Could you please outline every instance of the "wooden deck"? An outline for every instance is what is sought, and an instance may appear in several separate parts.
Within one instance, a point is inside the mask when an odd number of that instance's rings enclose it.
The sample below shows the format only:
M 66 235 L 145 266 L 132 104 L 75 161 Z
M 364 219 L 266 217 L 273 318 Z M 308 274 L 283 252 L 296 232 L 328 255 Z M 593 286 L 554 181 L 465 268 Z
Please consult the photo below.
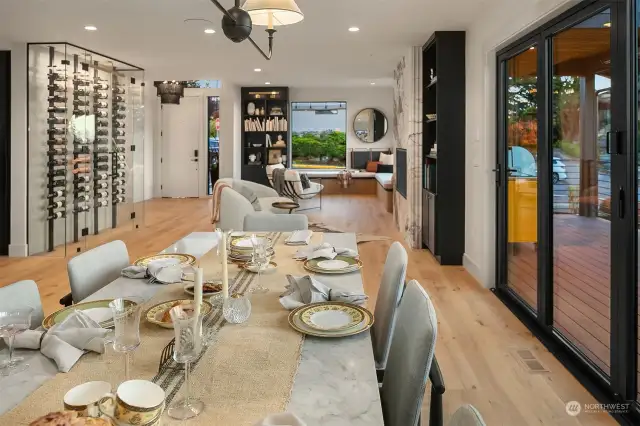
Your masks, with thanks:
M 553 216 L 554 224 L 554 274 L 554 327 L 606 373 L 610 372 L 610 226 L 607 220 L 599 218 L 590 218 L 564 214 L 557 214 Z M 510 247 L 508 266 L 508 285 L 531 306 L 536 307 L 537 287 L 537 253 L 534 245 L 521 243 L 514 247 Z

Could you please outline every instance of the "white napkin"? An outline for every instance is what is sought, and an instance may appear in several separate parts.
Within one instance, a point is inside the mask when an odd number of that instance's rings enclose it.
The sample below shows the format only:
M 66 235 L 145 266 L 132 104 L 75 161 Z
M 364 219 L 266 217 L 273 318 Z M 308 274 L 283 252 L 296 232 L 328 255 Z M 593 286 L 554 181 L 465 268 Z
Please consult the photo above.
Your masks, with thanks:
M 309 230 L 299 230 L 297 231 L 293 231 L 289 237 L 285 241 L 285 245 L 308 245 L 313 235 L 313 231 Z
M 306 247 L 298 250 L 294 256 L 294 259 L 302 260 L 306 259 L 307 260 L 318 258 L 334 259 L 337 255 L 352 257 L 357 257 L 358 255 L 356 250 L 345 248 L 337 248 L 328 243 L 323 243 L 318 245 Z
M 168 258 L 170 259 L 160 259 L 150 262 L 147 267 L 131 265 L 123 269 L 121 273 L 124 277 L 135 279 L 140 279 L 149 278 L 149 283 L 156 283 L 165 284 L 182 282 L 184 274 L 184 270 L 185 266 L 180 264 L 178 259 Z
M 306 426 L 306 424 L 299 418 L 295 415 L 290 413 L 282 413 L 278 414 L 272 414 L 268 416 L 254 425 L 255 426 Z
M 324 284 L 309 275 L 301 277 L 297 277 L 290 275 L 286 275 L 287 279 L 289 283 L 286 287 L 286 291 L 280 296 L 280 302 L 283 307 L 288 310 L 292 310 L 298 307 L 308 304 L 329 301 L 336 301 L 359 305 L 364 304 L 369 298 L 365 294 L 339 291 L 334 291 Z
M 68 372 L 86 351 L 91 351 L 99 353 L 104 353 L 104 339 L 109 331 L 103 328 L 81 311 L 76 311 L 61 323 L 56 325 L 47 331 L 27 330 L 15 336 L 14 347 L 20 349 L 40 349 L 41 353 L 55 362 L 60 372 Z

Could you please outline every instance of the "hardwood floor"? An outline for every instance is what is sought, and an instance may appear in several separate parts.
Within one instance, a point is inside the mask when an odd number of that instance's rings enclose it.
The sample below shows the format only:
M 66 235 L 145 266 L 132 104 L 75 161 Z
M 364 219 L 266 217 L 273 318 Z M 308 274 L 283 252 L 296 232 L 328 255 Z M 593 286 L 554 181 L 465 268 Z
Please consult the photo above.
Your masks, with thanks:
M 447 389 L 444 396 L 445 424 L 450 416 L 461 404 L 470 403 L 476 406 L 489 426 L 543 426 L 616 425 L 615 421 L 606 414 L 581 414 L 577 417 L 567 416 L 565 409 L 566 402 L 596 403 L 594 399 L 531 334 L 489 290 L 483 288 L 461 267 L 442 267 L 425 251 L 409 251 L 408 278 L 418 280 L 428 292 L 437 310 L 438 322 L 438 341 L 436 351 Z M 374 305 L 387 250 L 394 240 L 402 240 L 401 234 L 394 228 L 392 216 L 374 196 L 353 196 L 324 196 L 322 211 L 313 210 L 306 212 L 310 218 L 347 231 L 390 236 L 392 240 L 363 243 L 359 247 L 364 267 L 365 289 L 372 299 L 370 307 Z M 157 199 L 146 203 L 145 226 L 135 231 L 129 228 L 106 232 L 89 240 L 89 246 L 121 238 L 127 245 L 132 258 L 159 251 L 190 232 L 210 230 L 208 200 L 175 200 Z M 58 309 L 58 299 L 69 291 L 65 257 L 50 255 L 20 259 L 0 258 L 0 286 L 22 279 L 34 279 L 38 283 L 46 313 Z M 513 353 L 519 349 L 530 349 L 550 373 L 533 374 L 526 371 Z M 427 426 L 429 396 L 424 403 L 423 424 Z

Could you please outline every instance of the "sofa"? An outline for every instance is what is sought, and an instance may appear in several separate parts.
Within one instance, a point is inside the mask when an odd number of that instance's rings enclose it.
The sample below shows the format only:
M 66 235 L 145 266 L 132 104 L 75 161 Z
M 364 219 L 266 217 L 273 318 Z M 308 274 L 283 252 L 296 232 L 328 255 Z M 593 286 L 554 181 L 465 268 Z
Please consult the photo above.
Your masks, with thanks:
M 290 210 L 284 209 L 278 209 L 271 206 L 275 202 L 291 202 L 289 198 L 280 197 L 275 190 L 269 187 L 249 181 L 228 178 L 224 178 L 219 180 L 230 186 L 223 188 L 220 197 L 220 220 L 215 226 L 224 230 L 243 230 L 245 216 L 249 214 L 288 214 Z M 256 211 L 251 203 L 245 196 L 238 192 L 243 187 L 251 191 L 257 196 L 261 211 Z

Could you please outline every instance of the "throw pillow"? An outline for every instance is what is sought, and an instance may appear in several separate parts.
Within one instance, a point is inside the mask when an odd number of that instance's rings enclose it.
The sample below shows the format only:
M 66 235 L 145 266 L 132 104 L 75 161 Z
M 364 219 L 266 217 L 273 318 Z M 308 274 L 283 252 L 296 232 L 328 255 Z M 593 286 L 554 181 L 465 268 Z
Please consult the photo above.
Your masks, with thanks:
M 379 164 L 381 163 L 377 161 L 368 161 L 366 165 L 366 171 L 369 172 L 376 172 Z
M 393 173 L 393 165 L 391 165 L 379 164 L 376 172 L 379 173 Z
M 308 189 L 311 187 L 309 178 L 306 173 L 301 173 L 300 176 L 300 178 L 303 189 Z
M 393 165 L 394 163 L 394 159 L 393 154 L 387 154 L 381 153 L 380 156 L 380 160 L 379 158 L 380 163 L 387 165 Z
M 256 194 L 248 187 L 244 185 L 238 185 L 232 189 L 235 190 L 248 200 L 252 205 L 255 211 L 261 211 L 261 207 Z

